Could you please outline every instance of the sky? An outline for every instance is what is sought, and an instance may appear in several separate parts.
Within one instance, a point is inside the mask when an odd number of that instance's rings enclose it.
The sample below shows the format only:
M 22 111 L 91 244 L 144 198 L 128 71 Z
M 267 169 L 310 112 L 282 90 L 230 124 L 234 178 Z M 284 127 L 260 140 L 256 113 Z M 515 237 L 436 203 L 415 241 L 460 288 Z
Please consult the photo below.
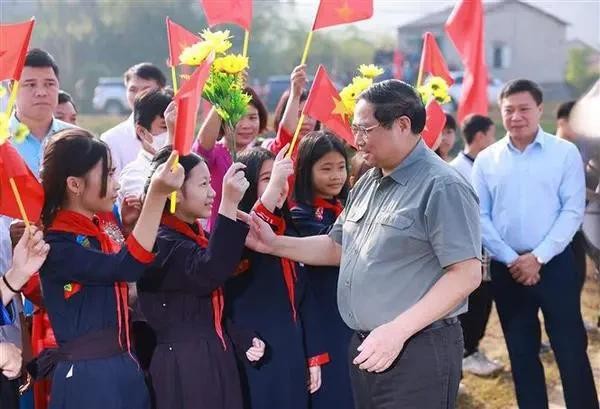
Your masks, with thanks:
M 600 0 L 526 0 L 526 2 L 542 9 L 570 23 L 567 33 L 568 39 L 578 38 L 600 49 Z M 451 6 L 457 2 L 450 0 L 423 0 L 419 1 L 409 0 L 374 0 L 375 11 L 372 19 L 368 21 L 357 23 L 358 27 L 372 31 L 386 32 L 391 33 L 398 26 L 416 19 L 426 14 Z M 300 15 L 308 20 L 312 20 L 319 0 L 296 0 L 297 7 Z

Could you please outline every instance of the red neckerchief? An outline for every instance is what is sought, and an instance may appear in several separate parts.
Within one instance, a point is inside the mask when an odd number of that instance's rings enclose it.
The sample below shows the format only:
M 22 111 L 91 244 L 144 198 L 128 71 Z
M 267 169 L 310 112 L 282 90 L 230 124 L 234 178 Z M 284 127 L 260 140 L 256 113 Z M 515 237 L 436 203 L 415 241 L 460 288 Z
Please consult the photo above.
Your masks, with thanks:
M 99 242 L 102 252 L 106 254 L 111 254 L 119 252 L 120 247 L 100 226 L 100 220 L 96 215 L 91 219 L 79 213 L 65 210 L 59 210 L 49 228 L 50 232 L 63 232 L 95 238 Z M 125 327 L 125 338 L 127 349 L 131 356 L 130 349 L 131 345 L 129 327 L 128 287 L 126 282 L 115 282 L 114 286 L 117 308 L 118 334 L 119 345 L 123 348 L 122 341 L 122 331 Z M 71 296 L 82 288 L 80 283 L 69 283 L 73 288 Z M 65 299 L 70 297 L 65 295 Z
M 316 210 L 321 209 L 326 209 L 331 210 L 334 214 L 336 218 L 340 215 L 343 210 L 343 207 L 341 203 L 338 199 L 334 199 L 333 201 L 324 199 L 319 197 L 316 197 L 313 202 L 312 205 Z
M 199 221 L 196 222 L 198 233 L 188 224 L 173 215 L 165 213 L 161 219 L 161 224 L 178 232 L 189 238 L 193 239 L 200 248 L 206 249 L 208 246 L 208 239 L 205 237 L 203 229 Z M 211 297 L 215 330 L 222 343 L 225 350 L 227 349 L 223 334 L 222 321 L 224 305 L 224 292 L 222 286 L 212 291 Z
M 289 301 L 291 305 L 293 319 L 295 323 L 297 319 L 297 315 L 295 303 L 295 284 L 297 277 L 295 264 L 296 263 L 286 258 L 280 258 L 284 279 L 287 289 Z M 276 216 L 271 212 L 259 201 L 255 206 L 254 210 L 258 216 L 259 216 L 274 228 L 275 233 L 278 235 L 285 235 L 286 223 L 283 217 Z

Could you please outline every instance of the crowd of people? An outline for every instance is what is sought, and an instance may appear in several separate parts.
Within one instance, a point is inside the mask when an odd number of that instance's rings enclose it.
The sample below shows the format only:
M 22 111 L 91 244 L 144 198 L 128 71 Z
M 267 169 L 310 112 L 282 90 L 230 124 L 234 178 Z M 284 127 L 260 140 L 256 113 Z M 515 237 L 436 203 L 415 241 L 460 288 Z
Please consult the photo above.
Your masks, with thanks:
M 542 346 L 539 310 L 557 362 L 568 408 L 598 408 L 598 397 L 586 348 L 587 336 L 580 305 L 586 270 L 586 241 L 580 230 L 587 200 L 598 200 L 598 146 L 575 135 L 568 124 L 572 101 L 557 110 L 557 137 L 540 128 L 544 93 L 533 80 L 513 80 L 504 85 L 499 103 L 506 136 L 497 141 L 495 123 L 485 115 L 470 115 L 460 124 L 448 113 L 445 127 L 432 151 L 422 140 L 426 111 L 416 89 L 396 79 L 374 84 L 359 96 L 352 123 L 357 152 L 311 117 L 304 118 L 297 148 L 288 153 L 307 95 L 306 66 L 297 66 L 290 75 L 290 89 L 282 96 L 275 113 L 275 138 L 261 139 L 269 124 L 267 109 L 252 88 L 244 88 L 252 99 L 234 132 L 227 132 L 215 108 L 205 113 L 191 154 L 179 156 L 172 148 L 177 109 L 163 72 L 151 63 L 135 64 L 123 74 L 131 116 L 99 137 L 77 126 L 77 103 L 59 87 L 59 69 L 51 54 L 35 48 L 27 54 L 10 126 L 27 125 L 28 135 L 14 146 L 43 186 L 45 198 L 40 225 L 27 227 L 23 221 L 0 217 L 0 372 L 0 408 L 54 408 L 321 409 L 454 408 L 463 371 L 489 377 L 504 369 L 479 347 L 495 302 L 506 342 L 519 408 L 548 408 L 544 371 L 539 356 Z M 465 148 L 451 158 L 459 130 Z M 33 390 L 34 402 L 27 403 L 27 388 Z

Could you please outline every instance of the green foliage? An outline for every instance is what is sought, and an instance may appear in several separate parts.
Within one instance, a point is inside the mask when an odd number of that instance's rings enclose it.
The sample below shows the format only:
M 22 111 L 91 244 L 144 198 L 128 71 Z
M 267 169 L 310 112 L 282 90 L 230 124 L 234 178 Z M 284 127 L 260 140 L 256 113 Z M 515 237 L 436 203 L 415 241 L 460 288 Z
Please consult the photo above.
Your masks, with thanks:
M 241 85 L 239 83 L 238 76 L 214 71 L 213 69 L 203 91 L 203 97 L 212 104 L 219 115 L 226 124 L 233 128 L 246 113 L 247 107 L 251 100 L 251 96 L 243 92 Z
M 590 50 L 586 48 L 575 48 L 570 50 L 567 64 L 566 79 L 567 83 L 574 87 L 579 93 L 582 93 L 590 87 L 597 79 L 600 73 L 598 67 L 594 70 L 593 70 L 589 61 L 591 54 Z

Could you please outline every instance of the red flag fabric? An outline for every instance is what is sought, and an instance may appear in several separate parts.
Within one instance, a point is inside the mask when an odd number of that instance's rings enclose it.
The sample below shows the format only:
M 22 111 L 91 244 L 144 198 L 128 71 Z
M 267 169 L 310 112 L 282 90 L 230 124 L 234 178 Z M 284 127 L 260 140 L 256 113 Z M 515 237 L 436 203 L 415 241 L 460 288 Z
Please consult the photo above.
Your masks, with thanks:
M 174 136 L 174 149 L 178 151 L 180 155 L 186 155 L 190 153 L 194 138 L 198 111 L 203 87 L 210 73 L 210 68 L 214 57 L 211 55 L 194 71 L 189 80 L 185 82 L 175 96 L 175 100 L 177 105 L 177 115 Z
M 0 80 L 11 79 L 19 81 L 29 45 L 32 32 L 35 21 L 33 18 L 29 21 L 15 24 L 0 24 Z
M 437 101 L 433 99 L 429 101 L 426 107 L 426 122 L 425 127 L 422 133 L 422 137 L 424 141 L 429 148 L 433 148 L 437 140 L 440 136 L 444 128 L 446 121 L 446 117 L 444 111 Z
M 169 56 L 168 65 L 172 67 L 180 64 L 179 57 L 184 49 L 202 40 L 197 36 L 178 24 L 173 22 L 168 16 L 166 20 L 169 51 Z
M 42 187 L 35 176 L 27 166 L 15 148 L 8 141 L 0 145 L 0 214 L 13 218 L 22 219 L 17 203 L 10 184 L 10 177 L 14 180 L 20 195 L 27 217 L 31 222 L 36 223 L 40 218 L 41 213 L 44 201 L 44 192 Z
M 240 26 L 246 30 L 250 30 L 252 17 L 252 0 L 201 0 L 201 5 L 203 6 L 208 23 L 210 27 L 223 23 L 232 23 Z
M 329 77 L 324 67 L 319 66 L 304 107 L 303 113 L 321 122 L 326 128 L 345 141 L 354 147 L 354 137 L 350 127 L 349 118 L 346 116 L 343 103 L 333 83 Z
M 460 123 L 469 114 L 475 114 L 488 115 L 488 97 L 487 93 L 488 73 L 485 61 L 484 26 L 483 6 L 481 0 L 460 0 L 447 20 L 445 27 L 447 33 L 462 59 L 465 70 L 457 118 Z
M 404 71 L 403 67 L 404 65 L 404 56 L 402 52 L 398 49 L 396 48 L 393 53 L 393 75 L 395 79 L 403 79 L 403 75 Z
M 364 20 L 371 18 L 373 14 L 373 0 L 321 0 L 313 26 L 313 31 L 323 28 L 338 25 Z
M 449 86 L 453 84 L 454 81 L 448 69 L 447 65 L 435 38 L 431 32 L 426 32 L 423 37 L 423 47 L 420 64 L 423 73 L 427 73 L 433 76 L 438 76 L 444 79 Z

